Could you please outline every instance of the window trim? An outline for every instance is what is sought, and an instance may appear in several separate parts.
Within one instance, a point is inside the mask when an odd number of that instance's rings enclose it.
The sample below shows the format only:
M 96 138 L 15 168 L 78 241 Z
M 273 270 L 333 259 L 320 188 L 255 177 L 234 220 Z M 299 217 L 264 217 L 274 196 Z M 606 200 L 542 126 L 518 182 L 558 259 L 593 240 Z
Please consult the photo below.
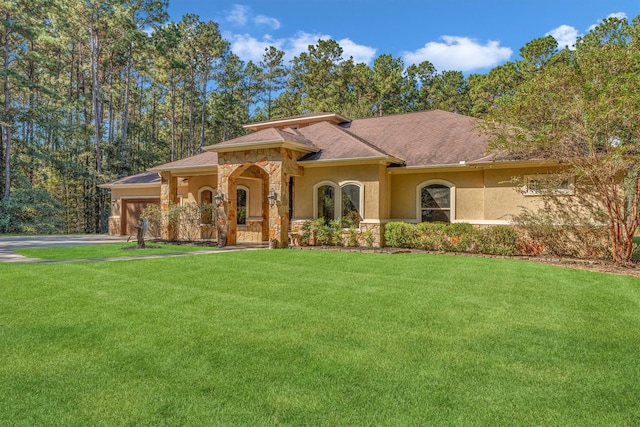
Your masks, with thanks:
M 342 211 L 342 191 L 345 186 L 352 185 L 359 187 L 359 197 L 358 204 L 359 202 L 359 207 L 358 211 L 359 215 L 362 219 L 360 223 L 364 220 L 365 216 L 364 215 L 364 185 L 360 182 L 352 180 L 346 180 L 348 181 L 343 181 L 339 183 L 340 195 L 339 193 L 340 201 L 340 207 L 339 205 L 340 213 L 340 221 L 344 215 Z M 361 228 L 358 225 L 357 229 Z
M 456 188 L 455 184 L 449 181 L 444 180 L 440 179 L 431 179 L 421 183 L 416 186 L 416 219 L 418 223 L 422 223 L 422 196 L 421 198 L 422 189 L 428 186 L 433 185 L 443 185 L 449 188 L 450 194 L 449 222 L 453 224 L 456 220 L 456 201 L 455 196 L 456 192 Z
M 547 174 L 541 173 L 543 174 L 528 174 L 523 176 L 523 180 L 522 193 L 526 196 L 530 197 L 533 196 L 556 195 L 564 195 L 566 196 L 575 195 L 575 177 L 572 176 L 567 178 L 567 188 L 558 188 L 547 192 L 543 190 L 529 190 L 529 181 L 536 179 L 540 179 L 559 178 L 560 174 L 551 173 Z
M 318 220 L 318 189 L 323 186 L 327 185 L 334 188 L 334 197 L 337 199 L 334 202 L 334 219 L 339 218 L 340 208 L 338 201 L 339 199 L 341 202 L 341 193 L 340 186 L 334 182 L 329 180 L 325 180 L 317 183 L 313 186 L 313 218 Z
M 342 188 L 348 185 L 356 185 L 359 189 L 359 214 L 362 219 L 361 224 L 365 220 L 364 209 L 364 189 L 365 187 L 363 183 L 358 181 L 352 180 L 341 181 L 337 183 L 329 180 L 324 180 L 317 183 L 313 186 L 313 219 L 318 219 L 318 189 L 323 186 L 328 185 L 333 187 L 336 200 L 334 204 L 334 219 L 337 219 L 341 220 L 342 216 Z

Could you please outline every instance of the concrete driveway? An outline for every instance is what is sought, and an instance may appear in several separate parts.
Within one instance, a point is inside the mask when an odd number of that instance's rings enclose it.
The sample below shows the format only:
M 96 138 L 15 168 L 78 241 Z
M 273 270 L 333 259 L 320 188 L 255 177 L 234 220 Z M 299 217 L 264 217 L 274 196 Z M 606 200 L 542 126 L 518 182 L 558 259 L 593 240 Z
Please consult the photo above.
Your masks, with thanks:
M 43 261 L 22 256 L 15 253 L 13 249 L 24 248 L 37 248 L 63 246 L 72 246 L 118 242 L 126 242 L 127 236 L 122 237 L 103 235 L 91 234 L 89 235 L 52 235 L 30 236 L 0 236 L 0 262 L 39 262 Z

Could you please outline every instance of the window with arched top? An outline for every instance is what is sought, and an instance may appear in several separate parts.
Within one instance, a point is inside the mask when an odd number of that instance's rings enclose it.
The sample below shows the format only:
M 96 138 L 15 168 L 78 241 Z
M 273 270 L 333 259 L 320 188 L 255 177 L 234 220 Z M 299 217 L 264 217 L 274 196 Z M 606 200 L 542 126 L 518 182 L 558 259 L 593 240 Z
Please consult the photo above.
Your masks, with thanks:
M 336 210 L 337 206 L 336 204 L 337 188 L 333 183 L 327 183 L 317 186 L 315 192 L 316 218 L 324 218 L 326 223 L 335 220 L 337 216 Z
M 342 202 L 341 207 L 341 221 L 343 227 L 354 227 L 358 228 L 361 220 L 361 185 L 354 183 L 348 183 L 341 186 L 341 198 Z
M 201 220 L 201 224 L 205 225 L 209 225 L 213 224 L 213 195 L 214 193 L 212 187 L 203 187 L 198 191 L 199 198 L 200 214 Z
M 248 209 L 248 188 L 241 186 L 237 186 L 237 212 L 236 223 L 239 225 L 247 225 Z
M 339 186 L 333 182 L 326 181 L 318 183 L 314 187 L 314 218 L 324 218 L 326 223 L 339 219 L 341 223 L 342 227 L 359 227 L 362 216 L 363 193 L 361 184 L 356 182 L 347 182 Z
M 418 220 L 421 222 L 452 222 L 454 219 L 454 195 L 455 188 L 452 184 L 445 181 L 437 180 L 433 180 L 418 186 Z

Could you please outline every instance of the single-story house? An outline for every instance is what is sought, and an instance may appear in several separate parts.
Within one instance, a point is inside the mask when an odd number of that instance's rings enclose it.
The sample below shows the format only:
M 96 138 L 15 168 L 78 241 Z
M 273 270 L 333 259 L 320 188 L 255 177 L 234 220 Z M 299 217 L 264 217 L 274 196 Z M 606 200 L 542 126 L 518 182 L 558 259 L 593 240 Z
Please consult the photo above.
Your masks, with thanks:
M 438 110 L 351 120 L 336 113 L 314 113 L 245 125 L 252 133 L 207 147 L 203 153 L 152 168 L 141 174 L 122 178 L 102 186 L 111 190 L 112 207 L 109 222 L 110 234 L 131 234 L 142 209 L 149 204 L 157 204 L 166 212 L 172 203 L 215 203 L 218 208 L 218 224 L 226 233 L 227 244 L 271 241 L 276 247 L 288 246 L 291 231 L 297 231 L 305 221 L 323 217 L 326 221 L 347 218 L 362 231 L 371 230 L 375 246 L 383 245 L 384 225 L 391 221 L 419 222 L 428 221 L 464 222 L 480 226 L 506 224 L 522 207 L 535 208 L 541 201 L 536 190 L 539 179 L 559 168 L 557 163 L 522 160 L 497 160 L 488 150 L 488 139 L 477 130 L 478 119 Z M 527 185 L 524 191 L 515 191 L 523 186 L 514 182 L 515 176 Z M 164 238 L 175 238 L 173 230 L 167 229 Z M 572 183 L 566 182 L 566 192 L 572 191 Z M 203 220 L 203 228 L 212 226 Z

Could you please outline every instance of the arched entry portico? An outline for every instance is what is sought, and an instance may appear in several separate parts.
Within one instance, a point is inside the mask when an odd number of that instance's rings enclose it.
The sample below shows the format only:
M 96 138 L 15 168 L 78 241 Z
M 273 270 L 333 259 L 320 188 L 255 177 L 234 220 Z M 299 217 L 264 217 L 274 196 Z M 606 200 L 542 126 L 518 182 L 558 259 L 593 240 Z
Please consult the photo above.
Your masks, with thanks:
M 269 193 L 269 174 L 262 168 L 254 164 L 244 164 L 235 169 L 228 178 L 227 225 L 227 244 L 258 242 L 269 242 L 269 203 L 267 197 Z M 247 188 L 249 181 L 252 185 L 249 195 L 251 199 L 251 212 L 245 211 L 244 216 L 245 220 L 243 225 L 238 225 L 238 185 L 240 184 Z M 247 230 L 242 233 L 238 233 L 241 227 Z M 254 201 L 258 201 L 257 206 Z
M 260 203 L 262 210 L 263 237 L 268 241 L 270 247 L 288 247 L 289 215 L 289 178 L 299 173 L 297 159 L 301 155 L 289 149 L 278 147 L 249 150 L 219 151 L 218 182 L 218 194 L 222 201 L 218 209 L 219 228 L 226 233 L 226 244 L 231 245 L 238 243 L 237 236 L 237 195 L 238 181 L 244 179 L 259 179 L 261 183 Z

